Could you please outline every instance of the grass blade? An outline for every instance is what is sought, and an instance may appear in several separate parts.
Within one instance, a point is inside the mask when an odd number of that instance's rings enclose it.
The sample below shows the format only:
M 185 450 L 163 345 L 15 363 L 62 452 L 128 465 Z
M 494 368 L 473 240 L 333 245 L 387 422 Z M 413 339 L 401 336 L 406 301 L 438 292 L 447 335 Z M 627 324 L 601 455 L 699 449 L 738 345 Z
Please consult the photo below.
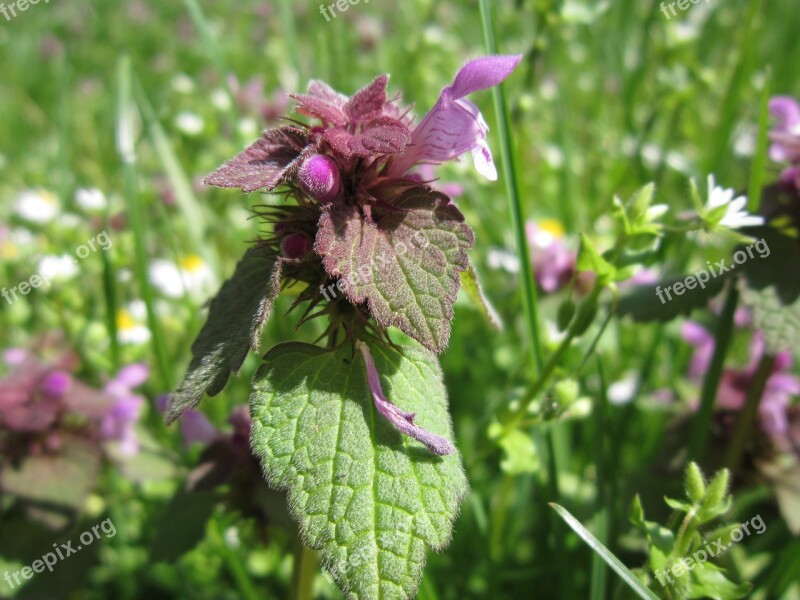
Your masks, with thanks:
M 492 88 L 493 97 L 501 149 L 501 165 L 512 216 L 515 240 L 520 261 L 521 278 L 523 285 L 523 301 L 533 353 L 537 367 L 537 372 L 542 370 L 543 361 L 540 338 L 536 287 L 525 228 L 524 212 L 522 206 L 522 198 L 515 153 L 511 137 L 511 126 L 503 84 L 501 84 Z M 480 0 L 480 8 L 487 54 L 498 54 L 489 0 Z
M 554 503 L 548 503 L 577 535 L 617 573 L 630 588 L 640 597 L 646 600 L 658 600 L 658 597 L 641 582 L 628 568 L 563 507 Z

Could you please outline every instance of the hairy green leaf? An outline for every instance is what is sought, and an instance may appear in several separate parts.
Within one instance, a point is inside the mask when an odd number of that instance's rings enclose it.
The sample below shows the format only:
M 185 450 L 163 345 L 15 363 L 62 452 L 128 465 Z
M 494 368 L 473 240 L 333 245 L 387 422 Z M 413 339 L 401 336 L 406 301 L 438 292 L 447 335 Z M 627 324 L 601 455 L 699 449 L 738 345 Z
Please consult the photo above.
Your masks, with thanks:
M 338 287 L 354 305 L 366 302 L 373 316 L 383 327 L 396 326 L 434 352 L 441 352 L 446 346 L 450 336 L 453 307 L 459 289 L 459 273 L 468 267 L 467 251 L 474 243 L 474 235 L 460 211 L 444 195 L 423 186 L 415 186 L 406 190 L 388 206 L 370 205 L 369 217 L 357 206 L 336 204 L 321 216 L 315 249 L 322 257 L 326 271 L 332 277 L 339 278 Z
M 269 314 L 273 302 L 280 290 L 280 260 L 268 248 L 251 248 L 237 265 L 234 275 L 224 283 L 216 297 L 210 303 L 208 319 L 192 347 L 193 358 L 188 368 L 186 376 L 170 399 L 167 420 L 170 424 L 186 410 L 197 405 L 205 392 L 210 396 L 218 394 L 225 386 L 231 373 L 238 373 L 250 349 L 257 351 L 260 332 Z
M 302 343 L 284 343 L 269 350 L 256 377 L 250 404 L 253 421 L 251 444 L 272 486 L 288 490 L 290 510 L 299 525 L 304 543 L 322 552 L 323 562 L 349 599 L 412 598 L 417 588 L 428 548 L 439 550 L 448 543 L 458 507 L 468 488 L 458 452 L 437 458 L 420 443 L 395 431 L 375 410 L 361 358 L 348 343 L 333 351 Z M 403 347 L 403 353 L 372 343 L 371 350 L 387 396 L 403 410 L 416 413 L 415 422 L 437 434 L 452 438 L 442 374 L 434 355 L 415 344 Z
M 800 298 L 796 299 L 792 304 L 786 305 L 781 300 L 779 290 L 774 287 L 768 287 L 761 290 L 757 290 L 746 288 L 742 289 L 742 302 L 753 310 L 753 320 L 756 327 L 763 332 L 766 349 L 769 353 L 774 354 L 796 348 L 800 345 Z

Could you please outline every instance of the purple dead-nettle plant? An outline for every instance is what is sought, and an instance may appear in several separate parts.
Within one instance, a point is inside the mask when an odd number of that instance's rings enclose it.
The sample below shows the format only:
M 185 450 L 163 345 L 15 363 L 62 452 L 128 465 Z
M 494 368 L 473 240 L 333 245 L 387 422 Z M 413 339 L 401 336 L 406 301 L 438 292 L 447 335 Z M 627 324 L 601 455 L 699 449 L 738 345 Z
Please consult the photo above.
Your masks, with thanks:
M 205 179 L 208 185 L 252 191 L 282 192 L 286 201 L 256 208 L 270 233 L 247 251 L 231 277 L 210 304 L 208 319 L 192 348 L 193 358 L 184 381 L 170 399 L 169 421 L 198 404 L 204 393 L 214 396 L 241 367 L 250 349 L 257 350 L 259 335 L 276 297 L 285 286 L 300 290 L 290 308 L 304 307 L 300 323 L 324 316 L 327 348 L 293 342 L 272 347 L 256 377 L 250 407 L 253 423 L 251 442 L 271 484 L 287 490 L 306 545 L 323 551 L 324 562 L 346 594 L 356 597 L 410 596 L 416 588 L 426 547 L 441 548 L 447 543 L 455 513 L 467 486 L 454 444 L 437 354 L 445 349 L 450 336 L 453 307 L 462 277 L 475 278 L 466 253 L 474 244 L 474 234 L 448 196 L 427 186 L 418 172 L 471 153 L 476 170 L 492 181 L 496 178 L 484 117 L 467 96 L 503 82 L 517 66 L 521 56 L 489 56 L 466 63 L 419 124 L 397 96 L 387 95 L 388 76 L 383 74 L 349 98 L 319 81 L 310 82 L 306 95 L 292 95 L 299 118 L 270 131 Z M 368 512 L 375 531 L 409 531 L 401 536 L 358 536 Z M 354 554 L 370 556 L 375 568 L 368 574 L 348 560 Z M 387 330 L 394 325 L 414 341 L 392 342 Z M 416 525 L 398 522 L 412 513 Z M 376 493 L 361 498 L 366 485 Z M 406 562 L 401 570 L 392 561 Z

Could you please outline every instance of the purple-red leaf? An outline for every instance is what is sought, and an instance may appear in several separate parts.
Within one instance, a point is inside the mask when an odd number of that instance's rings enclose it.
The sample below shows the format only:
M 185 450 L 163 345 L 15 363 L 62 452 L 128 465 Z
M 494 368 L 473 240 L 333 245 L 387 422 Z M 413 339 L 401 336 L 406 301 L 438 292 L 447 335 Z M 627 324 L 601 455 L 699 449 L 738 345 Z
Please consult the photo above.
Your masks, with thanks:
M 298 159 L 307 143 L 307 136 L 303 130 L 292 127 L 285 127 L 278 129 L 265 131 L 260 139 L 224 165 L 206 177 L 204 181 L 208 185 L 229 188 L 239 188 L 246 193 L 262 189 L 270 190 L 286 180 L 299 165 Z
M 387 100 L 386 89 L 388 82 L 388 75 L 381 75 L 374 80 L 371 84 L 360 90 L 344 105 L 344 110 L 350 120 L 354 122 L 370 120 L 371 118 L 379 116 L 382 112 Z
M 374 119 L 365 125 L 359 137 L 361 144 L 367 151 L 378 154 L 390 154 L 402 152 L 407 144 L 409 137 L 409 132 L 407 127 L 401 122 L 391 117 L 382 116 Z
M 341 279 L 341 290 L 354 305 L 366 302 L 372 314 L 383 327 L 396 326 L 431 350 L 441 353 L 449 339 L 453 309 L 459 286 L 459 273 L 468 267 L 467 249 L 474 245 L 474 235 L 458 209 L 447 197 L 424 186 L 414 186 L 407 189 L 388 206 L 372 205 L 372 221 L 367 220 L 359 207 L 337 204 L 322 214 L 315 247 L 329 275 Z

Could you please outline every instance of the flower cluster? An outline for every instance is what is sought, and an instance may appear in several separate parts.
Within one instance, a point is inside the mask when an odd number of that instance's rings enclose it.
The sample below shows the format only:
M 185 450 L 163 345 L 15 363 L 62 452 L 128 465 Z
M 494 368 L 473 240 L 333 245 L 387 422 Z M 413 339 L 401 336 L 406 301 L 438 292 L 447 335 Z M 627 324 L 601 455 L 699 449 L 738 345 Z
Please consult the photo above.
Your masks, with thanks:
M 778 448 L 787 448 L 800 446 L 800 436 L 791 427 L 792 416 L 791 397 L 800 394 L 800 378 L 792 374 L 792 352 L 785 351 L 776 355 L 774 368 L 766 383 L 763 396 L 759 405 L 759 413 L 761 429 Z M 723 372 L 716 400 L 719 409 L 725 411 L 739 411 L 744 407 L 747 394 L 761 358 L 765 352 L 762 332 L 756 331 L 752 339 L 750 349 L 750 363 L 741 369 L 726 368 Z M 708 370 L 715 346 L 714 336 L 702 326 L 692 321 L 686 321 L 682 328 L 682 338 L 696 349 L 690 362 L 689 377 L 698 382 Z
M 252 310 L 253 321 L 242 322 L 248 337 L 245 348 L 237 347 L 218 373 L 208 374 L 207 364 L 219 359 L 219 353 L 205 358 L 196 352 L 189 375 L 171 404 L 170 419 L 197 403 L 204 390 L 213 395 L 224 386 L 230 371 L 238 370 L 249 346 L 256 345 L 258 332 L 276 295 L 287 282 L 306 284 L 295 305 L 308 301 L 307 318 L 327 315 L 331 321 L 326 333 L 334 344 L 340 331 L 361 350 L 370 388 L 379 413 L 400 431 L 422 442 L 436 455 L 452 452 L 452 444 L 413 425 L 413 415 L 401 411 L 384 397 L 368 345 L 360 342 L 370 337 L 388 342 L 387 328 L 394 325 L 431 351 L 440 352 L 446 347 L 461 273 L 468 268 L 467 250 L 474 244 L 474 235 L 450 197 L 430 186 L 431 167 L 470 153 L 477 172 L 494 181 L 497 174 L 486 139 L 488 127 L 477 106 L 465 98 L 470 94 L 499 84 L 518 66 L 521 56 L 488 56 L 468 62 L 442 92 L 434 107 L 415 125 L 409 110 L 400 106 L 400 98 L 387 96 L 388 76 L 383 74 L 349 98 L 319 81 L 311 81 L 306 94 L 292 95 L 298 114 L 307 119 L 264 132 L 260 139 L 206 178 L 206 184 L 250 192 L 281 190 L 296 203 L 258 208 L 258 214 L 271 224 L 271 233 L 250 252 L 212 305 L 209 319 L 227 303 L 243 302 L 238 283 L 252 297 L 241 310 Z M 207 324 L 197 347 L 215 346 L 220 327 Z M 198 387 L 198 381 L 206 385 L 198 394 L 185 386 Z M 256 297 L 252 289 L 264 290 Z
M 122 455 L 131 456 L 138 452 L 138 442 L 134 430 L 145 400 L 132 390 L 148 380 L 148 368 L 142 364 L 127 365 L 101 390 L 92 387 L 75 378 L 71 373 L 75 366 L 75 356 L 67 354 L 49 363 L 42 362 L 34 355 L 22 349 L 9 349 L 4 354 L 4 361 L 10 372 L 0 383 L 0 422 L 3 432 L 0 441 L 3 455 L 20 457 L 59 452 L 65 437 L 76 435 L 82 439 L 99 443 L 114 442 Z

